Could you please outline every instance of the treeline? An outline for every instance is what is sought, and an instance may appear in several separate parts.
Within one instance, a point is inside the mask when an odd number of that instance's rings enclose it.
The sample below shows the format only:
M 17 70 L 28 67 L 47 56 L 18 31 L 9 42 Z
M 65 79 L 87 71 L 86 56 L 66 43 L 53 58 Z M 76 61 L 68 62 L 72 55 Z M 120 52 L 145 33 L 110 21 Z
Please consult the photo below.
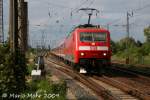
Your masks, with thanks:
M 113 54 L 124 53 L 126 55 L 127 52 L 132 53 L 133 55 L 133 53 L 137 55 L 141 55 L 146 56 L 144 55 L 149 55 L 150 51 L 150 42 L 145 42 L 143 43 L 139 41 L 136 41 L 132 38 L 125 38 L 121 39 L 121 40 L 117 42 L 111 41 L 111 46 Z
M 131 37 L 129 38 L 124 38 L 117 42 L 111 41 L 111 46 L 113 55 L 119 56 L 122 57 L 126 57 L 128 55 L 131 57 L 140 57 L 138 58 L 145 56 L 150 56 L 150 26 L 144 29 L 144 35 L 146 39 L 147 40 L 143 43 L 138 40 L 139 41 L 135 41 L 135 39 Z

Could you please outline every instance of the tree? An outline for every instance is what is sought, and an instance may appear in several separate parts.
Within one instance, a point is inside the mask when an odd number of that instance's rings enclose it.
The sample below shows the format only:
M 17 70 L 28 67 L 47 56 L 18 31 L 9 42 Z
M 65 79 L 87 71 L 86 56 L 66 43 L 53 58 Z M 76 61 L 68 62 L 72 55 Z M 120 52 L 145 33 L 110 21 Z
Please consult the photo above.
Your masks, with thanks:
M 118 47 L 119 51 L 123 51 L 128 48 L 136 47 L 136 45 L 137 45 L 135 40 L 133 39 L 135 38 L 131 38 L 133 37 L 128 38 L 127 37 L 122 39 L 118 42 Z
M 142 52 L 141 53 L 146 56 L 147 55 L 149 55 L 150 53 L 150 43 L 144 43 L 141 48 L 142 50 Z
M 144 29 L 144 35 L 146 38 L 146 42 L 149 42 L 150 44 L 150 26 Z
M 113 54 L 117 53 L 117 45 L 112 39 L 111 41 L 111 49 Z
M 10 52 L 9 51 L 9 46 L 7 45 L 5 46 L 0 46 L 0 74 L 0 95 L 2 95 L 4 93 L 14 93 L 18 94 L 22 93 L 25 89 L 25 76 L 27 72 L 25 61 L 25 60 L 21 54 L 18 54 L 19 62 L 18 60 L 18 65 L 15 65 L 14 61 L 15 62 L 13 58 L 14 58 L 14 54 Z M 0 99 L 2 99 L 1 96 Z
M 143 44 L 141 41 L 137 40 L 136 45 L 137 43 L 137 47 L 141 47 Z

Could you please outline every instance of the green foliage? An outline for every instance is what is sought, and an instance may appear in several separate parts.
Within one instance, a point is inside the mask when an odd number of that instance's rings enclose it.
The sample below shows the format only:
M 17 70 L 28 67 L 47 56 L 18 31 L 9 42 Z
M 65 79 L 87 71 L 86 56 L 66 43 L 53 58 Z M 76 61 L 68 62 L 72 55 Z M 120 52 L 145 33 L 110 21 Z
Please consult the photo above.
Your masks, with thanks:
M 144 34 L 146 37 L 146 42 L 144 43 L 142 43 L 139 41 L 136 42 L 133 38 L 124 38 L 120 40 L 121 41 L 114 43 L 116 42 L 111 41 L 113 42 L 111 42 L 113 55 L 115 55 L 112 57 L 116 59 L 117 57 L 119 61 L 121 59 L 122 59 L 126 60 L 125 59 L 128 55 L 130 58 L 130 60 L 133 60 L 131 62 L 144 64 L 145 62 L 147 65 L 147 62 L 150 62 L 150 59 L 147 59 L 148 58 L 150 57 L 150 26 L 144 29 Z M 145 57 L 146 59 L 144 59 Z
M 36 54 L 37 50 L 34 48 L 29 48 L 28 51 L 28 53 L 31 53 Z
M 114 55 L 117 51 L 117 45 L 112 39 L 111 42 L 111 49 Z
M 57 100 L 65 100 L 66 92 L 66 83 L 63 81 L 60 83 L 55 84 L 51 83 L 51 84 L 47 81 L 46 80 L 42 80 L 38 85 L 38 90 L 36 91 L 44 90 L 47 96 L 46 100 L 47 99 L 48 100 L 51 98 L 48 98 L 48 94 L 50 97 L 50 95 L 55 94 L 56 96 L 52 99 Z M 41 93 L 43 97 L 42 97 L 43 99 L 45 94 Z
M 118 42 L 111 41 L 111 46 L 113 54 L 118 54 L 124 56 L 127 54 L 127 50 L 126 52 L 127 48 L 130 49 L 128 48 L 133 49 L 137 47 L 137 44 L 133 38 L 124 38 L 122 39 Z M 142 44 L 139 43 L 138 45 L 140 46 Z M 132 50 L 131 49 L 131 51 L 132 51 Z M 125 54 L 122 54 L 123 53 Z
M 150 26 L 144 29 L 144 34 L 146 38 L 146 42 L 149 42 L 150 44 Z
M 136 45 L 138 46 L 136 47 L 140 47 L 144 44 L 140 42 L 142 41 L 137 40 Z
M 30 99 L 31 100 L 66 100 L 66 88 L 67 90 L 66 86 L 66 82 L 62 81 L 59 83 L 55 84 L 51 82 L 49 82 L 46 80 L 41 80 L 37 81 L 34 81 L 28 84 L 28 86 L 29 86 L 27 91 L 25 92 L 26 96 L 28 94 L 33 94 L 37 93 L 40 97 L 28 98 L 21 98 L 24 100 Z
M 136 43 L 134 39 L 132 38 L 125 38 L 121 39 L 118 43 L 119 47 L 120 47 L 120 50 L 125 50 L 126 48 L 135 47 L 136 45 Z
M 150 54 L 150 42 L 146 42 L 146 44 L 145 42 L 141 48 L 140 52 L 138 52 L 145 56 Z
M 18 54 L 18 64 L 16 65 L 15 63 L 14 54 L 9 52 L 9 46 L 7 45 L 3 46 L 0 46 L 0 88 L 1 86 L 0 91 L 0 95 L 2 95 L 3 93 L 7 93 L 9 94 L 11 93 L 15 93 L 19 94 L 23 92 L 26 87 L 25 85 L 25 81 L 26 69 L 25 59 L 22 54 Z M 1 96 L 0 98 L 1 100 Z
M 27 75 L 31 75 L 31 71 L 36 67 L 34 63 L 29 63 L 27 67 Z

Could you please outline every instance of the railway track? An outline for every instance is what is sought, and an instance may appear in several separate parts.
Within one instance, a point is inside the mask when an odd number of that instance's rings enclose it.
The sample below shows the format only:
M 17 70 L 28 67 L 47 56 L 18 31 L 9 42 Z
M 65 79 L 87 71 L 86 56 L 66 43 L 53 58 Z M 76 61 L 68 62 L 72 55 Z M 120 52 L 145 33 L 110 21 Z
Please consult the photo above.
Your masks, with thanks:
M 111 73 L 112 75 L 109 76 L 113 76 L 115 77 L 111 77 L 105 76 L 104 78 L 108 80 L 112 80 L 111 82 L 113 82 L 112 86 L 113 85 L 119 86 L 117 87 L 125 91 L 130 94 L 135 96 L 143 100 L 150 100 L 150 78 L 145 76 L 143 76 L 133 72 L 131 72 L 127 70 L 122 69 L 117 67 L 118 68 L 109 67 L 111 68 L 106 69 L 109 70 L 107 69 L 111 70 Z M 115 75 L 114 75 L 112 73 L 118 74 L 117 78 Z M 105 81 L 108 83 L 110 83 L 109 81 Z M 120 84 L 123 86 L 118 85 Z M 108 72 L 109 73 L 110 75 L 110 72 Z
M 150 77 L 150 73 L 138 70 L 131 69 L 127 68 L 127 67 L 131 66 L 139 68 L 141 68 L 149 69 L 148 65 L 128 65 L 122 62 L 116 61 L 112 61 L 112 63 L 113 67 L 120 68 L 118 69 L 122 68 L 121 69 L 129 71 L 135 73 L 146 76 Z M 126 67 L 118 67 L 120 66 L 128 66 Z M 144 69 L 140 69 L 142 70 Z
M 72 77 L 76 80 L 80 82 L 89 88 L 93 91 L 94 91 L 94 93 L 103 98 L 109 100 L 128 100 L 126 99 L 130 100 L 128 99 L 133 100 L 138 100 L 137 98 L 133 96 L 128 94 L 120 89 L 116 88 L 117 87 L 111 84 L 108 84 L 108 83 L 97 78 L 92 77 L 88 77 L 84 75 L 78 73 L 72 70 L 71 67 L 70 67 L 66 65 L 58 64 L 59 63 L 51 60 L 47 60 L 47 63 L 52 63 L 56 65 L 57 66 L 59 66 L 55 68 L 59 70 L 60 70 L 65 73 Z
M 147 82 L 150 82 L 150 77 L 148 77 L 140 74 L 140 73 L 134 71 L 132 71 L 125 68 L 121 68 L 122 67 L 116 66 L 115 64 L 112 65 L 113 67 L 110 67 L 111 70 L 116 70 L 128 74 L 135 76 L 141 79 L 144 80 L 144 81 L 147 80 Z M 114 67 L 115 66 L 115 67 Z
M 129 85 L 124 83 L 124 81 L 117 80 L 113 78 L 113 79 L 109 77 L 105 76 L 100 77 L 94 76 L 92 77 L 98 80 L 102 81 L 115 87 L 117 87 L 117 88 L 122 90 L 128 94 L 129 94 L 138 98 L 142 100 L 149 100 L 150 99 L 150 95 L 147 94 L 141 90 L 140 90 Z
M 113 70 L 115 70 L 113 71 L 124 73 L 124 75 L 126 75 L 131 76 L 130 80 L 138 81 L 140 83 L 150 86 L 149 82 L 150 84 L 150 77 L 144 76 L 135 72 L 130 71 L 130 70 L 118 67 L 111 67 L 108 69 Z M 132 78 L 133 77 L 135 78 Z
M 109 67 L 109 70 L 113 71 L 111 72 L 111 74 L 109 72 L 108 71 L 109 75 L 103 75 L 103 77 L 94 76 L 93 78 L 96 78 L 94 79 L 99 80 L 105 83 L 110 84 L 110 85 L 115 87 L 127 93 L 128 94 L 129 94 L 143 100 L 149 100 L 150 96 L 150 78 L 137 73 L 131 71 L 126 69 L 126 70 L 116 67 Z M 113 73 L 114 73 L 118 74 L 116 78 L 116 76 L 111 75 Z M 119 76 L 118 72 L 122 73 L 123 75 L 124 76 L 120 75 Z M 67 67 L 70 68 L 72 67 Z M 57 58 L 56 60 L 58 60 Z
M 100 97 L 102 97 L 106 99 L 113 100 L 120 100 L 110 94 L 109 91 L 108 91 L 104 88 L 100 86 L 96 83 L 90 80 L 91 79 L 86 79 L 86 77 L 82 75 L 79 75 L 71 70 L 66 68 L 65 67 L 61 65 L 56 63 L 56 62 L 49 60 L 48 59 L 48 63 L 52 63 L 56 65 L 57 66 L 56 69 L 60 70 L 68 75 L 72 77 L 76 80 L 80 82 L 88 87 L 92 90 L 93 90 L 95 94 L 96 94 Z

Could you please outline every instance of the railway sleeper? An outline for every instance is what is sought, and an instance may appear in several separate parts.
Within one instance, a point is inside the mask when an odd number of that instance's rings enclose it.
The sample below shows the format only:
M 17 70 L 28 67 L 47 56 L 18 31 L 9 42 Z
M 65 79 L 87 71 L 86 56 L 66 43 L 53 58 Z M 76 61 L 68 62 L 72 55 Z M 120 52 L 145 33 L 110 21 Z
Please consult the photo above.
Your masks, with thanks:
M 129 94 L 137 97 L 141 99 L 142 100 L 149 100 L 150 97 L 148 95 L 144 94 L 138 90 L 134 88 L 128 86 L 117 81 L 108 79 L 107 77 L 102 77 L 105 79 L 100 79 L 103 81 L 111 85 L 119 88 Z

